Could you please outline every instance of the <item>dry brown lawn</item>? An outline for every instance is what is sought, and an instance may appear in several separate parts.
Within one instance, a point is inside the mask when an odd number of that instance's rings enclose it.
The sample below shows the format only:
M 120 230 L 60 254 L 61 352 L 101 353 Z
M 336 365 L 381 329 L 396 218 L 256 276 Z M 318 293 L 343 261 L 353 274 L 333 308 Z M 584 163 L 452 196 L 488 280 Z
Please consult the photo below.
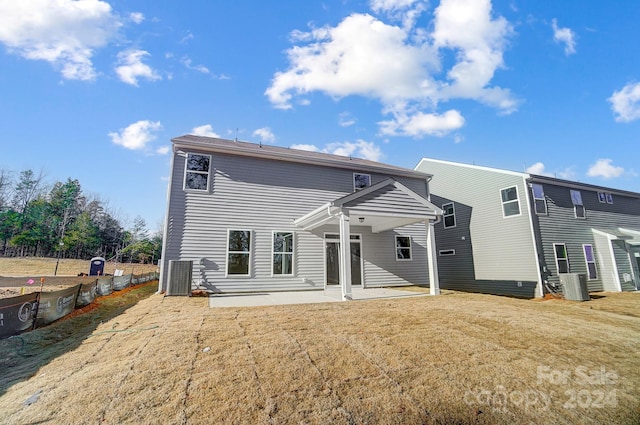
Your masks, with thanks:
M 78 273 L 89 273 L 89 260 L 60 259 L 57 272 L 54 277 L 56 258 L 32 257 L 4 258 L 0 257 L 0 298 L 12 297 L 27 293 L 42 291 L 44 292 L 62 289 L 81 283 L 87 283 L 93 281 L 96 277 L 78 277 Z M 125 274 L 140 274 L 158 271 L 158 266 L 150 264 L 138 264 L 107 262 L 104 269 L 104 274 L 113 274 L 115 269 L 123 270 Z M 44 284 L 41 288 L 41 278 L 44 278 Z
M 640 293 L 603 293 L 591 301 L 582 303 L 556 300 L 540 301 L 452 292 L 436 297 L 245 308 L 210 309 L 206 298 L 163 297 L 152 284 L 130 290 L 117 299 L 121 304 L 111 309 L 101 308 L 0 343 L 0 424 L 569 424 L 640 424 Z
M 31 276 L 53 276 L 56 269 L 56 258 L 35 257 L 16 257 L 10 258 L 0 257 L 0 277 Z M 131 273 L 138 274 L 157 271 L 158 265 L 131 263 L 125 263 L 105 262 L 104 274 L 113 274 L 116 268 L 123 270 L 125 274 Z M 58 265 L 57 276 L 76 276 L 80 273 L 89 273 L 89 260 L 60 259 Z

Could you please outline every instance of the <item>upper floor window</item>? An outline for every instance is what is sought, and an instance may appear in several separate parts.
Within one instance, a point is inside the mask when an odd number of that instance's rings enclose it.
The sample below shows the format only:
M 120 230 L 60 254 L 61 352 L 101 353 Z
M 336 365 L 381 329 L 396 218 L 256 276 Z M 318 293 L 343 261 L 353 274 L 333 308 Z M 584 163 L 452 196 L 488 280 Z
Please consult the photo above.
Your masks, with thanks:
M 503 189 L 500 191 L 503 210 L 503 216 L 505 217 L 519 215 L 520 213 L 518 193 L 516 185 L 508 188 Z
M 543 187 L 541 184 L 532 184 L 531 188 L 532 188 L 533 197 L 534 201 L 534 209 L 536 214 L 541 215 L 547 215 L 547 205 Z
M 408 236 L 403 236 L 395 235 L 396 249 L 396 260 L 411 260 L 412 256 L 411 245 L 411 238 Z
M 362 189 L 366 187 L 371 186 L 371 176 L 368 174 L 357 173 L 353 173 L 354 187 L 354 191 L 356 191 Z
M 586 218 L 586 211 L 584 207 L 580 191 L 576 190 L 570 190 L 571 200 L 574 206 L 575 218 Z
M 600 203 L 604 203 L 613 204 L 613 198 L 611 193 L 602 192 L 598 192 L 598 198 Z
M 184 189 L 203 191 L 208 191 L 209 187 L 209 179 L 211 160 L 211 156 L 207 155 L 188 153 L 186 160 L 185 168 Z
M 447 203 L 442 206 L 443 212 L 443 220 L 444 228 L 451 228 L 456 227 L 455 210 L 454 203 Z
M 273 232 L 273 247 L 272 270 L 272 275 L 293 275 L 294 236 L 294 233 L 290 232 Z

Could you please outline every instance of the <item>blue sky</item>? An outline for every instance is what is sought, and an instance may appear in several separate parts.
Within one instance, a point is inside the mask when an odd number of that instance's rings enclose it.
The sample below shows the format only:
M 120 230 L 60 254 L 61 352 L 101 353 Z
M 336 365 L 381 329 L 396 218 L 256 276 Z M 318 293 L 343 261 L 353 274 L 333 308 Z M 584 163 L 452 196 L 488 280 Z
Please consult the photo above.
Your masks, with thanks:
M 48 182 L 79 179 L 85 193 L 97 195 L 127 224 L 140 214 L 154 231 L 164 220 L 171 137 L 191 133 L 352 155 L 413 169 L 422 156 L 519 171 L 529 171 L 640 193 L 640 50 L 640 3 L 632 1 L 439 0 L 214 1 L 104 0 L 0 0 L 0 114 L 2 133 L 0 169 L 43 171 Z

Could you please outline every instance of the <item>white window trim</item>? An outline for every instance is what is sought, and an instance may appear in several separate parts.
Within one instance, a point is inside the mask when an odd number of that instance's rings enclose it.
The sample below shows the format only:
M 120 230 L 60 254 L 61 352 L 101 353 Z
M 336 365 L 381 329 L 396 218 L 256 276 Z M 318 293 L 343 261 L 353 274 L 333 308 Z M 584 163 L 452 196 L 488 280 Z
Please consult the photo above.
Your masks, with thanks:
M 517 217 L 522 215 L 522 208 L 520 203 L 519 194 L 519 190 L 517 185 L 513 185 L 511 186 L 505 187 L 499 190 L 499 196 L 502 212 L 503 218 L 507 218 Z M 508 201 L 506 202 L 511 203 L 516 202 L 518 203 L 519 213 L 517 214 L 509 215 L 505 215 L 505 211 L 504 207 L 505 203 L 502 199 L 502 191 L 508 189 L 512 189 L 510 188 L 515 188 L 516 190 L 516 200 Z
M 588 281 L 589 280 L 597 280 L 598 278 L 598 270 L 594 248 L 592 244 L 583 244 L 583 252 L 585 260 L 586 268 L 587 273 L 586 273 Z M 592 279 L 589 275 L 589 263 L 593 263 L 596 272 L 596 276 Z M 587 253 L 585 248 L 586 246 L 590 246 L 593 257 L 593 261 L 589 261 L 587 257 Z
M 372 183 L 370 174 L 354 172 L 353 175 L 353 188 L 354 192 L 365 188 L 371 186 Z M 366 186 L 361 188 L 357 188 L 356 185 L 356 175 L 363 175 L 368 177 L 368 183 L 370 183 Z
M 598 195 L 598 199 L 600 203 L 607 203 L 606 196 L 607 198 L 607 194 L 604 192 L 598 192 L 597 195 Z
M 542 184 L 536 183 L 532 183 L 531 191 L 533 200 L 534 211 L 536 215 L 548 215 L 548 206 L 546 201 L 546 197 L 544 193 L 544 188 Z M 544 202 L 544 212 L 539 212 L 536 207 L 536 201 L 540 201 L 540 200 Z M 540 198 L 536 197 L 535 192 L 533 186 L 539 186 L 542 190 L 542 198 Z
M 439 256 L 452 256 L 456 255 L 456 250 L 454 249 L 446 249 L 444 250 L 439 250 Z
M 276 230 L 272 232 L 271 245 L 271 277 L 295 277 L 295 260 L 296 246 L 295 248 L 296 233 L 292 231 L 282 231 Z M 291 258 L 292 272 L 289 274 L 275 274 L 273 262 L 275 254 L 290 254 Z M 291 233 L 292 237 L 292 253 L 282 252 L 276 252 L 274 249 L 274 238 L 277 233 Z
M 606 201 L 607 204 L 613 204 L 613 197 L 611 193 L 605 193 Z
M 564 246 L 564 251 L 566 255 L 566 258 L 564 258 L 560 259 L 567 262 L 567 273 L 570 273 L 571 269 L 571 268 L 569 260 L 568 251 L 566 247 L 566 243 L 553 243 L 554 259 L 555 257 L 556 269 L 557 273 L 560 274 L 559 259 L 557 255 L 556 246 L 560 246 L 558 245 Z
M 455 228 L 457 225 L 457 223 L 455 211 L 455 204 L 454 202 L 450 202 L 442 205 L 443 213 L 442 221 L 443 223 L 443 228 L 448 229 Z M 445 217 L 449 217 L 450 216 L 454 217 L 453 218 L 454 224 L 449 226 L 446 225 L 446 222 Z M 445 213 L 444 215 L 445 207 L 449 205 L 451 205 L 452 209 L 452 214 L 446 215 Z
M 403 235 L 395 235 L 394 237 L 394 241 L 395 255 L 396 261 L 406 262 L 407 261 L 413 261 L 413 257 L 412 246 L 413 245 L 411 236 Z M 397 240 L 399 237 L 406 238 L 408 238 L 409 242 L 409 246 L 408 246 L 410 258 L 398 258 L 398 251 Z M 407 247 L 403 247 L 405 248 L 399 248 L 402 249 L 407 249 Z
M 184 191 L 200 193 L 205 193 L 209 192 L 211 181 L 212 155 L 207 154 L 203 154 L 195 152 L 187 152 L 185 158 L 184 170 L 183 177 L 183 189 Z M 188 163 L 188 159 L 189 155 L 197 155 L 209 157 L 209 170 L 206 172 L 199 171 L 187 170 Z M 207 180 L 206 189 L 195 189 L 186 187 L 187 180 L 186 176 L 187 172 L 199 174 L 207 174 Z
M 254 238 L 254 234 L 253 230 L 247 229 L 242 229 L 235 228 L 227 230 L 226 248 L 225 269 L 225 277 L 232 278 L 238 278 L 236 277 L 245 278 L 251 276 L 252 268 L 253 250 Z M 246 251 L 229 251 L 229 241 L 230 233 L 234 231 L 238 231 L 243 232 L 248 231 L 250 234 L 250 241 L 248 255 L 249 253 L 248 267 L 247 274 L 229 274 L 229 254 L 246 254 Z

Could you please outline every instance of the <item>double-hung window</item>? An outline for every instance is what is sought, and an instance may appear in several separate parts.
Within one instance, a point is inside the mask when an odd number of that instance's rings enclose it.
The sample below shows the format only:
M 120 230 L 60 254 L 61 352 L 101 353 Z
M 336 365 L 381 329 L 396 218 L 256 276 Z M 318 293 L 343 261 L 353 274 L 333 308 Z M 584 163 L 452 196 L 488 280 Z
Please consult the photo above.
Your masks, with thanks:
M 403 236 L 395 235 L 396 255 L 396 259 L 399 261 L 406 261 L 412 259 L 411 238 L 408 236 Z
M 582 218 L 582 219 L 586 218 L 586 211 L 582 201 L 581 192 L 578 190 L 570 190 L 571 200 L 574 206 L 575 218 Z
M 444 228 L 451 228 L 456 227 L 455 210 L 454 203 L 447 203 L 442 206 L 443 212 L 443 222 Z
M 246 276 L 250 275 L 251 251 L 251 240 L 252 232 L 249 230 L 229 230 L 228 233 L 227 256 L 227 264 L 226 275 L 233 275 Z
M 503 211 L 503 216 L 506 217 L 518 215 L 520 214 L 519 200 L 518 195 L 518 191 L 516 185 L 508 188 L 503 189 L 500 191 Z
M 211 155 L 188 153 L 187 156 L 185 165 L 184 190 L 205 191 L 209 191 L 209 180 L 211 161 Z
M 533 197 L 535 214 L 540 215 L 547 215 L 547 205 L 543 187 L 541 184 L 535 184 L 535 183 L 531 185 Z
M 558 273 L 569 273 L 570 268 L 569 265 L 568 253 L 567 252 L 565 243 L 555 243 L 553 244 L 556 263 Z
M 586 265 L 587 265 L 588 277 L 589 280 L 593 280 L 597 279 L 597 271 L 593 247 L 591 244 L 584 244 L 583 247 Z
M 294 238 L 294 233 L 290 232 L 273 232 L 273 239 L 272 270 L 272 275 L 293 275 Z

